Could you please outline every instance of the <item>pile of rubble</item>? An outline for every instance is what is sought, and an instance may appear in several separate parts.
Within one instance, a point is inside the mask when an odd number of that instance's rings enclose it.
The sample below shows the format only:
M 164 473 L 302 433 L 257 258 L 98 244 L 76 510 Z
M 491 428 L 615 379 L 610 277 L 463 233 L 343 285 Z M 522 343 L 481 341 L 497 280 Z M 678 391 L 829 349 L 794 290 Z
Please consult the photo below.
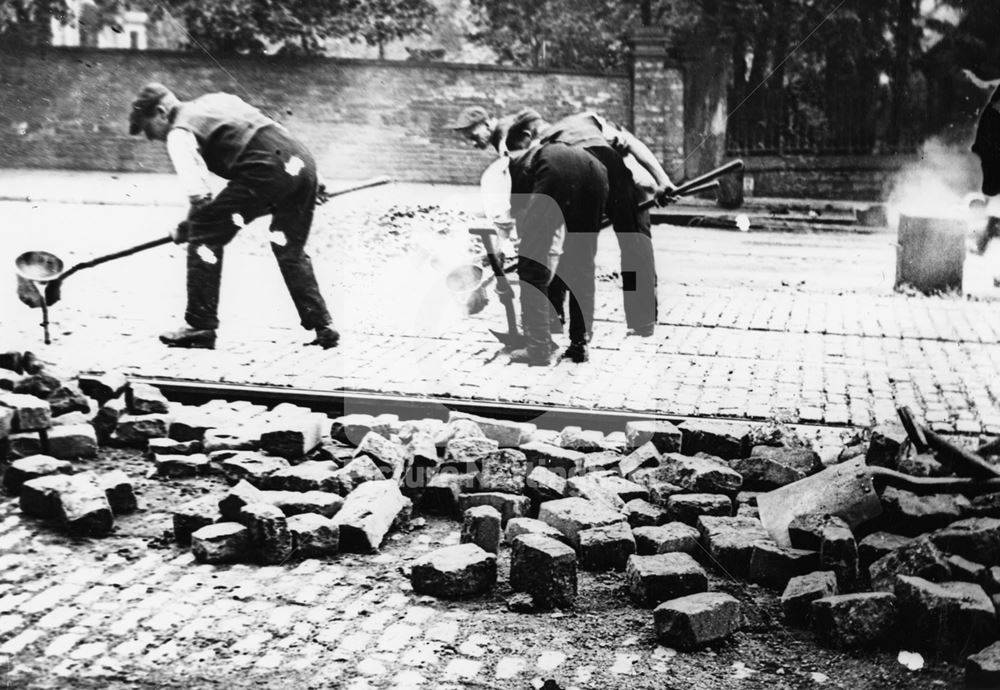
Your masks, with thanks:
M 691 650 L 728 637 L 743 624 L 739 600 L 709 586 L 720 577 L 754 583 L 779 592 L 787 624 L 811 627 L 821 644 L 843 649 L 898 645 L 942 660 L 968 657 L 967 674 L 976 683 L 996 683 L 1000 677 L 997 611 L 1000 606 L 1000 493 L 970 498 L 946 494 L 919 496 L 899 488 L 886 488 L 880 498 L 883 515 L 858 526 L 826 513 L 800 514 L 788 526 L 788 545 L 781 545 L 759 520 L 757 502 L 761 494 L 796 482 L 837 463 L 891 467 L 911 475 L 940 475 L 950 470 L 948 454 L 915 453 L 902 428 L 879 428 L 823 459 L 796 435 L 779 427 L 715 421 L 634 421 L 610 435 L 573 426 L 555 432 L 526 424 L 450 412 L 449 419 L 399 420 L 395 415 L 330 417 L 293 405 L 264 406 L 215 400 L 196 407 L 170 403 L 156 389 L 112 375 L 83 376 L 68 384 L 22 369 L 1 373 L 0 432 L 12 461 L 3 483 L 20 496 L 22 508 L 85 533 L 105 533 L 111 514 L 135 508 L 124 497 L 127 478 L 69 472 L 100 443 L 144 447 L 154 474 L 167 478 L 221 475 L 229 489 L 173 508 L 174 537 L 204 562 L 280 563 L 296 556 L 330 557 L 342 551 L 377 551 L 390 531 L 407 526 L 412 509 L 461 519 L 461 543 L 431 551 L 408 566 L 410 582 L 417 593 L 452 599 L 484 595 L 504 579 L 514 593 L 507 603 L 516 612 L 572 607 L 578 597 L 578 570 L 619 572 L 633 606 L 652 609 L 652 623 L 662 644 Z M 61 426 L 81 427 L 76 456 L 67 459 Z

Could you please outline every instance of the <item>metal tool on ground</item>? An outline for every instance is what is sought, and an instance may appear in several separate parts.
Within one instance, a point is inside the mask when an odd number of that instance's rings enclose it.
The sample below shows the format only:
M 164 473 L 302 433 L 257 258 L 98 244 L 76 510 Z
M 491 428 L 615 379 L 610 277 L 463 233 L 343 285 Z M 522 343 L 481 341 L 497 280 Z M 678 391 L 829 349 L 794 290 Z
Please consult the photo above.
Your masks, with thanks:
M 989 479 L 916 477 L 886 468 L 866 465 L 864 458 L 855 458 L 759 496 L 758 509 L 761 522 L 779 545 L 790 546 L 788 527 L 792 520 L 802 515 L 833 515 L 841 518 L 852 528 L 881 515 L 883 509 L 879 491 L 890 486 L 921 495 L 940 493 L 957 493 L 965 495 L 976 495 L 1000 491 L 1000 478 Z
M 469 233 L 479 238 L 486 252 L 486 257 L 497 283 L 496 291 L 505 310 L 508 330 L 504 332 L 489 330 L 505 348 L 511 350 L 523 347 L 525 341 L 517 326 L 516 315 L 514 304 L 514 292 L 506 275 L 501 257 L 498 253 L 494 243 L 495 229 L 491 228 L 470 228 Z
M 969 451 L 954 444 L 915 421 L 912 411 L 907 406 L 901 406 L 897 411 L 909 438 L 917 452 L 924 452 L 929 449 L 935 453 L 936 457 L 958 474 L 979 478 L 993 478 L 1000 477 L 1000 469 L 986 461 L 980 454 Z

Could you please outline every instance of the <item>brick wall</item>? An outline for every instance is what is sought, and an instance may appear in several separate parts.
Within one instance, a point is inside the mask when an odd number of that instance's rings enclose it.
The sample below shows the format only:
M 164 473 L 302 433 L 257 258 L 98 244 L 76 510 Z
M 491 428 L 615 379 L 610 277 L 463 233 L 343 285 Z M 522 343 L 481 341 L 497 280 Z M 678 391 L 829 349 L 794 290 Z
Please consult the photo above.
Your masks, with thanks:
M 474 183 L 492 157 L 469 147 L 441 126 L 466 105 L 479 104 L 501 113 L 530 105 L 551 118 L 585 109 L 595 109 L 620 122 L 630 122 L 630 79 L 624 74 L 558 73 L 482 66 L 348 60 L 237 57 L 212 60 L 202 54 L 51 49 L 39 51 L 10 53 L 0 51 L 0 166 L 129 171 L 170 171 L 163 146 L 127 135 L 127 110 L 136 90 L 147 81 L 158 80 L 172 87 L 182 99 L 217 90 L 239 94 L 285 124 L 314 151 L 322 172 L 332 178 L 357 178 L 386 173 L 399 180 Z

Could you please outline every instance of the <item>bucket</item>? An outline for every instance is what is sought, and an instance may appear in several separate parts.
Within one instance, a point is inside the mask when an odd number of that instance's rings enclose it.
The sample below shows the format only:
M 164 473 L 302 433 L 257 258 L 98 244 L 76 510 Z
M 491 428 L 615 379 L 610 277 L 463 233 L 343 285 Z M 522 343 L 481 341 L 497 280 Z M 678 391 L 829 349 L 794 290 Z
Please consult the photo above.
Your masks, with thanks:
M 484 277 L 485 270 L 482 266 L 471 264 L 466 264 L 451 270 L 446 277 L 446 285 L 454 300 L 470 315 L 479 313 L 486 307 L 488 300 L 486 285 L 494 278 L 492 274 Z
M 60 276 L 65 268 L 61 259 L 51 253 L 43 251 L 28 251 L 19 255 L 15 261 L 16 269 L 19 275 L 26 279 L 39 282 L 45 282 L 50 281 Z

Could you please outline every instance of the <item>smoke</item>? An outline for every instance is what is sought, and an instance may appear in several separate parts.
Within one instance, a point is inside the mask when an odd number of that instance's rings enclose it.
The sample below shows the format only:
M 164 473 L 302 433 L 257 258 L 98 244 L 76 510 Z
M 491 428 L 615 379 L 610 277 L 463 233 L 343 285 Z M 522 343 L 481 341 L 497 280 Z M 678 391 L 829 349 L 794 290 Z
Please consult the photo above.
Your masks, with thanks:
M 916 162 L 905 165 L 895 177 L 887 202 L 887 208 L 891 225 L 897 227 L 900 214 L 924 217 L 967 218 L 969 211 L 969 201 L 978 189 L 977 173 L 974 158 L 967 149 L 947 144 L 939 138 L 932 138 L 922 145 Z

